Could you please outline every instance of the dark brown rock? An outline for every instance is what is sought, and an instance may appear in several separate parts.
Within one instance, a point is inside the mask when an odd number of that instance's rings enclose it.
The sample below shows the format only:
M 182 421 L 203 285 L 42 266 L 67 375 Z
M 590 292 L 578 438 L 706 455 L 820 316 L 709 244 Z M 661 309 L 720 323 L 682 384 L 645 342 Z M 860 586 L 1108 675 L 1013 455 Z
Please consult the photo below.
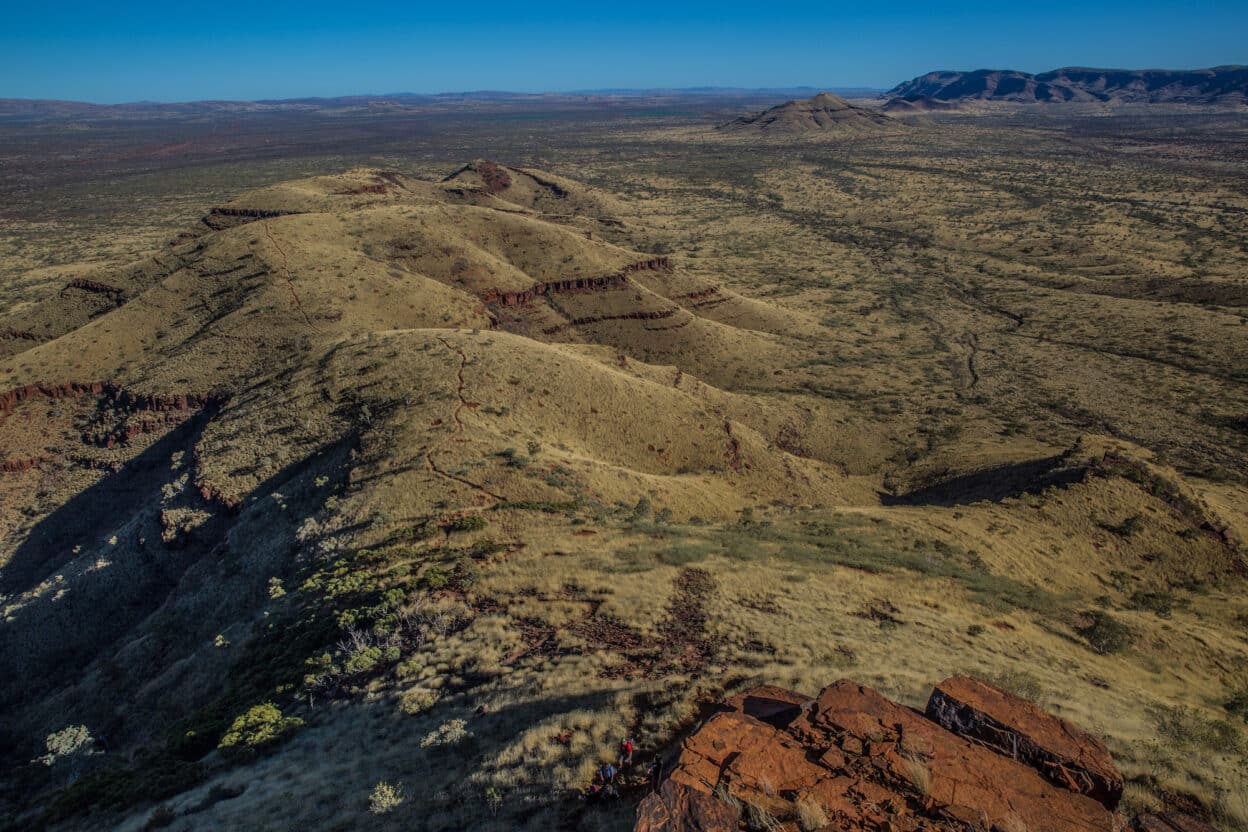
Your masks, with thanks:
M 1000 754 L 1029 766 L 1055 784 L 1092 797 L 1111 810 L 1117 806 L 1123 792 L 1123 778 L 1104 744 L 1093 736 L 1066 721 L 1045 712 L 1032 703 L 984 682 L 966 677 L 951 677 L 935 687 L 926 706 L 927 716 L 950 731 L 983 744 Z
M 1177 812 L 1165 812 L 1158 814 L 1147 814 L 1137 817 L 1131 827 L 1139 832 L 1218 832 L 1214 827 L 1203 821 L 1189 815 Z

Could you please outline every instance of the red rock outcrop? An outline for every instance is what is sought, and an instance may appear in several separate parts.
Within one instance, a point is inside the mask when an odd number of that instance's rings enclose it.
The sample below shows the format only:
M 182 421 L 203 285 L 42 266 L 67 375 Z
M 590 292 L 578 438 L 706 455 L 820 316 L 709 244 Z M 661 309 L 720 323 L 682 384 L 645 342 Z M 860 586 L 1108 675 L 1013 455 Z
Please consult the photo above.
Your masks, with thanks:
M 475 164 L 475 169 L 482 178 L 486 193 L 495 194 L 507 189 L 511 184 L 511 177 L 505 168 L 491 161 L 483 160 Z
M 852 832 L 912 832 L 916 830 L 1025 832 L 1109 832 L 1120 827 L 1115 816 L 1096 800 L 1046 780 L 1034 768 L 948 730 L 921 714 L 847 680 L 828 686 L 816 699 L 778 688 L 757 688 L 726 701 L 722 709 L 685 741 L 661 791 L 642 802 L 635 830 L 642 832 L 694 829 L 735 832 L 743 821 L 754 827 L 792 830 L 826 828 Z M 702 808 L 708 798 L 721 800 L 732 812 L 709 814 Z M 669 783 L 703 794 L 696 807 L 685 791 L 667 788 Z M 680 812 L 701 812 L 695 819 Z
M 574 319 L 565 324 L 548 327 L 542 329 L 543 334 L 554 334 L 570 328 L 590 325 L 603 322 L 621 320 L 655 320 L 669 318 L 676 314 L 678 309 L 636 311 L 611 315 L 589 316 Z
M 1103 742 L 1067 722 L 1045 712 L 1032 703 L 975 679 L 959 676 L 945 680 L 933 690 L 926 707 L 926 715 L 949 731 L 983 744 L 995 752 L 1028 765 L 1056 784 L 1094 798 L 1111 810 L 1116 808 L 1123 791 L 1123 778 Z
M 32 384 L 10 389 L 0 394 L 0 414 L 9 415 L 17 404 L 32 398 L 48 398 L 53 399 L 76 398 L 86 395 L 98 395 L 104 391 L 106 385 L 102 382 L 92 382 L 90 383 L 67 383 L 55 385 L 47 384 Z
M 506 306 L 516 306 L 528 303 L 540 296 L 563 293 L 595 291 L 626 285 L 628 274 L 640 271 L 652 271 L 670 268 L 670 261 L 665 257 L 657 257 L 628 265 L 615 274 L 596 277 L 572 278 L 535 284 L 527 289 L 519 291 L 505 291 L 491 288 L 480 295 L 482 302 Z
M 301 211 L 279 210 L 272 210 L 223 206 L 212 207 L 209 213 L 202 218 L 202 222 L 213 230 L 222 230 L 258 220 L 305 213 Z
M 111 406 L 120 409 L 134 411 L 164 412 L 194 410 L 221 403 L 225 398 L 219 395 L 187 393 L 175 394 L 157 394 L 135 393 L 108 382 L 70 382 L 61 384 L 32 384 L 10 389 L 0 394 L 0 415 L 10 415 L 17 404 L 34 398 L 62 399 L 89 396 L 106 398 Z

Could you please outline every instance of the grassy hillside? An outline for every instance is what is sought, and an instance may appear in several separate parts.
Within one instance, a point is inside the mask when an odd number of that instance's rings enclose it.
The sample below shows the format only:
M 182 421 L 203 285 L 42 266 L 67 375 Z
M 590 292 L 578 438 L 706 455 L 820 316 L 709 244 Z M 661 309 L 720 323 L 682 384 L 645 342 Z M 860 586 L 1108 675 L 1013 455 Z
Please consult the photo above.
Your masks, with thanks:
M 50 288 L 19 284 L 22 303 L 0 320 L 0 704 L 5 714 L 4 807 L 15 828 L 630 828 L 630 803 L 591 808 L 574 797 L 626 734 L 648 755 L 668 744 L 723 692 L 761 681 L 809 690 L 846 675 L 919 705 L 931 680 L 966 671 L 999 681 L 1104 736 L 1129 778 L 1129 807 L 1186 806 L 1229 830 L 1244 826 L 1248 499 L 1244 172 L 1220 147 L 1146 166 L 1086 135 L 1073 160 L 1059 137 L 952 117 L 869 139 L 734 147 L 692 126 L 617 136 L 619 157 L 571 149 L 554 171 L 479 160 L 407 171 L 368 167 L 283 182 L 203 204 L 202 218 L 149 251 L 67 272 Z M 369 814 L 378 783 L 398 785 L 404 800 Z

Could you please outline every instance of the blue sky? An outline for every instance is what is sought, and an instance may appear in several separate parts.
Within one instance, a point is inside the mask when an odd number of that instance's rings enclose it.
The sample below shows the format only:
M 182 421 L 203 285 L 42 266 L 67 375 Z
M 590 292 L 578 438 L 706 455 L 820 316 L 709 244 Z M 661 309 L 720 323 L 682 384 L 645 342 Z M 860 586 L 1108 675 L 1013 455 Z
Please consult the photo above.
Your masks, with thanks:
M 624 87 L 749 86 L 887 87 L 931 69 L 1013 68 L 1036 72 L 1066 65 L 1185 68 L 1248 62 L 1248 10 L 1239 2 L 1082 2 L 945 4 L 930 2 L 654 2 L 647 0 L 556 2 L 384 3 L 269 0 L 207 3 L 6 0 L 0 15 L 0 97 L 57 98 L 107 103 L 140 100 L 247 99 L 366 93 L 493 90 L 536 91 Z

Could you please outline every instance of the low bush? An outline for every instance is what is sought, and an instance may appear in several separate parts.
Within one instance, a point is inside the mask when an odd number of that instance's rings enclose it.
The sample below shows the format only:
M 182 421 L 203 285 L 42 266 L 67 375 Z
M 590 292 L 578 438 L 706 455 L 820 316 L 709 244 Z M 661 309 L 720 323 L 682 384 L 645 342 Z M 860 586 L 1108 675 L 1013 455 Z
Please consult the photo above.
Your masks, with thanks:
M 442 526 L 448 533 L 478 531 L 484 529 L 488 525 L 488 521 L 480 514 L 470 514 L 457 517 Z
M 1082 622 L 1076 624 L 1075 629 L 1087 642 L 1094 651 L 1100 654 L 1111 654 L 1121 652 L 1131 645 L 1133 638 L 1132 630 L 1102 610 L 1093 610 L 1081 614 Z
M 218 743 L 218 748 L 224 752 L 236 754 L 253 752 L 287 737 L 290 731 L 303 725 L 303 720 L 295 717 L 284 717 L 280 709 L 270 701 L 254 706 L 234 720 L 230 728 Z
M 425 736 L 420 743 L 422 748 L 438 747 L 457 744 L 473 736 L 467 728 L 467 722 L 462 719 L 453 719 L 444 723 L 436 729 Z
M 1179 747 L 1201 747 L 1218 753 L 1233 754 L 1239 753 L 1244 747 L 1244 740 L 1241 730 L 1234 724 L 1226 720 L 1214 719 L 1186 706 L 1158 706 L 1150 709 L 1149 714 L 1159 735 L 1170 744 Z
M 377 783 L 369 797 L 369 811 L 374 814 L 385 814 L 395 809 L 405 801 L 405 797 L 400 786 L 384 781 Z
M 417 715 L 430 710 L 438 703 L 439 696 L 436 691 L 422 688 L 416 688 L 406 692 L 400 699 L 400 710 L 406 715 Z

